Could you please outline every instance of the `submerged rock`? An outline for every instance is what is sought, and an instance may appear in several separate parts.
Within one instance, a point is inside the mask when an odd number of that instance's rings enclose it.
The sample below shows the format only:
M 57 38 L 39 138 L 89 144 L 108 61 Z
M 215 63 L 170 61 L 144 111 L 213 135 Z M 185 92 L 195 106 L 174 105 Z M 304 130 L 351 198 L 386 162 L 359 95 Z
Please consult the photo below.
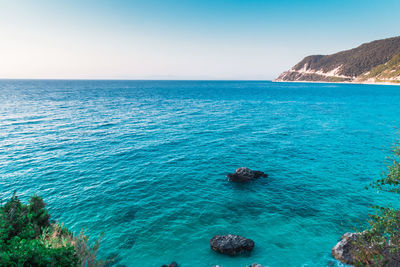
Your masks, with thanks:
M 249 181 L 257 179 L 261 177 L 267 177 L 268 175 L 261 171 L 254 171 L 246 167 L 241 167 L 236 169 L 235 173 L 231 173 L 227 175 L 229 181 L 238 182 L 249 182 Z
M 245 267 L 265 267 L 261 265 L 257 263 L 253 263 L 252 265 L 248 265 Z M 224 267 L 221 265 L 214 265 L 211 267 Z M 268 266 L 264 266 L 266 267 Z
M 178 267 L 178 264 L 175 262 L 173 262 L 167 265 L 163 265 L 160 267 Z
M 228 234 L 230 235 L 218 235 L 213 237 L 210 241 L 210 245 L 213 250 L 220 253 L 229 255 L 234 256 L 242 253 L 249 252 L 253 249 L 255 244 L 253 240 L 249 239 L 236 235 Z

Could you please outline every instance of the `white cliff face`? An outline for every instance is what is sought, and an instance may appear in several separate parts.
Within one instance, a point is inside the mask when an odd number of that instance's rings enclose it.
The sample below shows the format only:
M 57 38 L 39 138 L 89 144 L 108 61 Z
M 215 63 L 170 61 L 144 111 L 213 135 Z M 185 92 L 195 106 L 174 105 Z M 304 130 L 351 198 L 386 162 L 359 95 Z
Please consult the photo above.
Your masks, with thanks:
M 300 81 L 298 80 L 302 80 L 302 76 L 307 75 L 317 75 L 322 76 L 325 78 L 337 78 L 352 79 L 355 77 L 352 77 L 344 75 L 339 74 L 343 65 L 341 65 L 327 72 L 323 71 L 322 69 L 318 70 L 309 68 L 307 62 L 301 69 L 297 70 L 293 68 L 288 71 L 281 74 L 276 80 L 277 81 L 284 81 L 289 77 L 295 74 L 297 78 L 295 80 Z
M 304 64 L 302 69 L 298 70 L 299 73 L 307 73 L 308 67 L 308 63 Z M 290 70 L 295 71 L 297 71 L 293 68 Z
M 317 74 L 328 77 L 332 77 L 347 78 L 352 78 L 352 77 L 344 75 L 341 75 L 339 74 L 343 65 L 341 65 L 336 68 L 328 72 L 324 72 L 321 70 L 315 72 L 315 74 Z
M 325 72 L 322 67 L 317 67 L 321 69 L 312 68 L 309 62 L 299 64 L 287 71 L 279 75 L 274 81 L 293 81 L 316 82 L 347 82 L 360 83 L 377 84 L 375 83 L 384 84 L 399 84 L 400 86 L 400 59 L 394 58 L 385 63 L 386 64 L 379 65 L 357 76 L 348 76 L 341 73 L 346 73 L 346 65 L 342 64 L 337 66 L 333 66 Z M 393 60 L 397 60 L 399 63 L 393 63 Z M 322 66 L 319 64 L 314 64 L 313 66 Z

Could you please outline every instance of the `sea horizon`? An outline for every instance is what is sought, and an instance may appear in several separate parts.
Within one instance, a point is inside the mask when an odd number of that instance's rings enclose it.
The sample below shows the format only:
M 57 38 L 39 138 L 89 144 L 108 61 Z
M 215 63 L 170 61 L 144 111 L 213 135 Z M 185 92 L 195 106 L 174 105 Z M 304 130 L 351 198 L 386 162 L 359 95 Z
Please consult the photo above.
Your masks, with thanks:
M 205 82 L 241 82 L 239 81 L 248 82 L 260 82 L 283 83 L 294 83 L 327 84 L 345 84 L 352 85 L 350 84 L 357 85 L 374 85 L 381 86 L 379 85 L 395 86 L 399 86 L 399 83 L 379 82 L 337 82 L 315 81 L 277 81 L 265 79 L 204 79 L 98 79 L 100 78 L 92 79 L 84 79 L 74 78 L 70 79 L 58 78 L 0 78 L 0 80 L 30 81 L 162 81 L 169 82 L 167 81 L 177 82 L 181 81 L 183 82 L 187 81 L 200 82 L 204 81 Z

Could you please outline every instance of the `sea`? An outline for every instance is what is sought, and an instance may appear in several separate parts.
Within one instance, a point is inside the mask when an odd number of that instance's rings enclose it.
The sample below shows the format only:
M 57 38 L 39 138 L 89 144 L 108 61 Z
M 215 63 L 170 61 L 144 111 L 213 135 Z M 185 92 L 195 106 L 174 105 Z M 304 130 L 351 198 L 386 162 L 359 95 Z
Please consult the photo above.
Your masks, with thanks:
M 115 266 L 159 266 L 175 261 L 182 267 L 244 267 L 255 262 L 269 267 L 294 266 L 343 266 L 331 256 L 331 250 L 343 234 L 365 227 L 372 205 L 397 205 L 399 196 L 364 188 L 372 181 L 384 174 L 394 144 L 400 141 L 400 86 L 314 83 L 277 83 L 269 81 L 147 81 L 77 80 L 0 80 L 0 197 L 4 203 L 15 191 L 25 201 L 35 193 L 44 198 L 53 220 L 62 223 L 77 234 L 83 229 L 93 240 L 102 235 L 99 258 L 115 257 Z M 219 254 L 210 249 L 209 242 L 213 235 L 236 234 L 254 240 L 255 246 L 251 254 L 232 257 Z M 247 183 L 230 183 L 226 176 L 240 166 L 266 172 L 269 176 Z

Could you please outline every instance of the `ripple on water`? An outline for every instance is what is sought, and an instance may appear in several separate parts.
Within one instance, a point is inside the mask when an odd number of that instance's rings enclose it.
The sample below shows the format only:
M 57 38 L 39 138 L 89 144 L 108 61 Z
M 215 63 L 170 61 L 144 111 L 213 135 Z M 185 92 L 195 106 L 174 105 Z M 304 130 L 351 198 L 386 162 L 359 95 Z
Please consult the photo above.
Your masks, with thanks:
M 307 84 L 259 82 L 93 81 L 3 81 L 0 86 L 0 196 L 7 199 L 15 189 L 24 198 L 36 192 L 44 197 L 52 215 L 77 233 L 83 228 L 94 237 L 104 233 L 100 254 L 105 257 L 117 254 L 119 263 L 129 266 L 155 266 L 176 260 L 181 266 L 210 266 L 217 264 L 227 267 L 242 266 L 255 262 L 271 266 L 329 266 L 337 264 L 330 255 L 331 249 L 343 232 L 350 230 L 366 217 L 369 203 L 387 203 L 393 199 L 389 196 L 376 194 L 362 189 L 383 170 L 384 157 L 397 137 L 394 127 L 400 124 L 399 112 L 400 92 L 397 87 L 387 86 Z M 214 234 L 237 233 L 255 240 L 256 246 L 252 255 L 232 258 L 217 254 L 209 249 L 209 240 Z M 227 181 L 226 174 L 242 166 L 266 171 L 270 177 L 247 184 L 232 184 Z

